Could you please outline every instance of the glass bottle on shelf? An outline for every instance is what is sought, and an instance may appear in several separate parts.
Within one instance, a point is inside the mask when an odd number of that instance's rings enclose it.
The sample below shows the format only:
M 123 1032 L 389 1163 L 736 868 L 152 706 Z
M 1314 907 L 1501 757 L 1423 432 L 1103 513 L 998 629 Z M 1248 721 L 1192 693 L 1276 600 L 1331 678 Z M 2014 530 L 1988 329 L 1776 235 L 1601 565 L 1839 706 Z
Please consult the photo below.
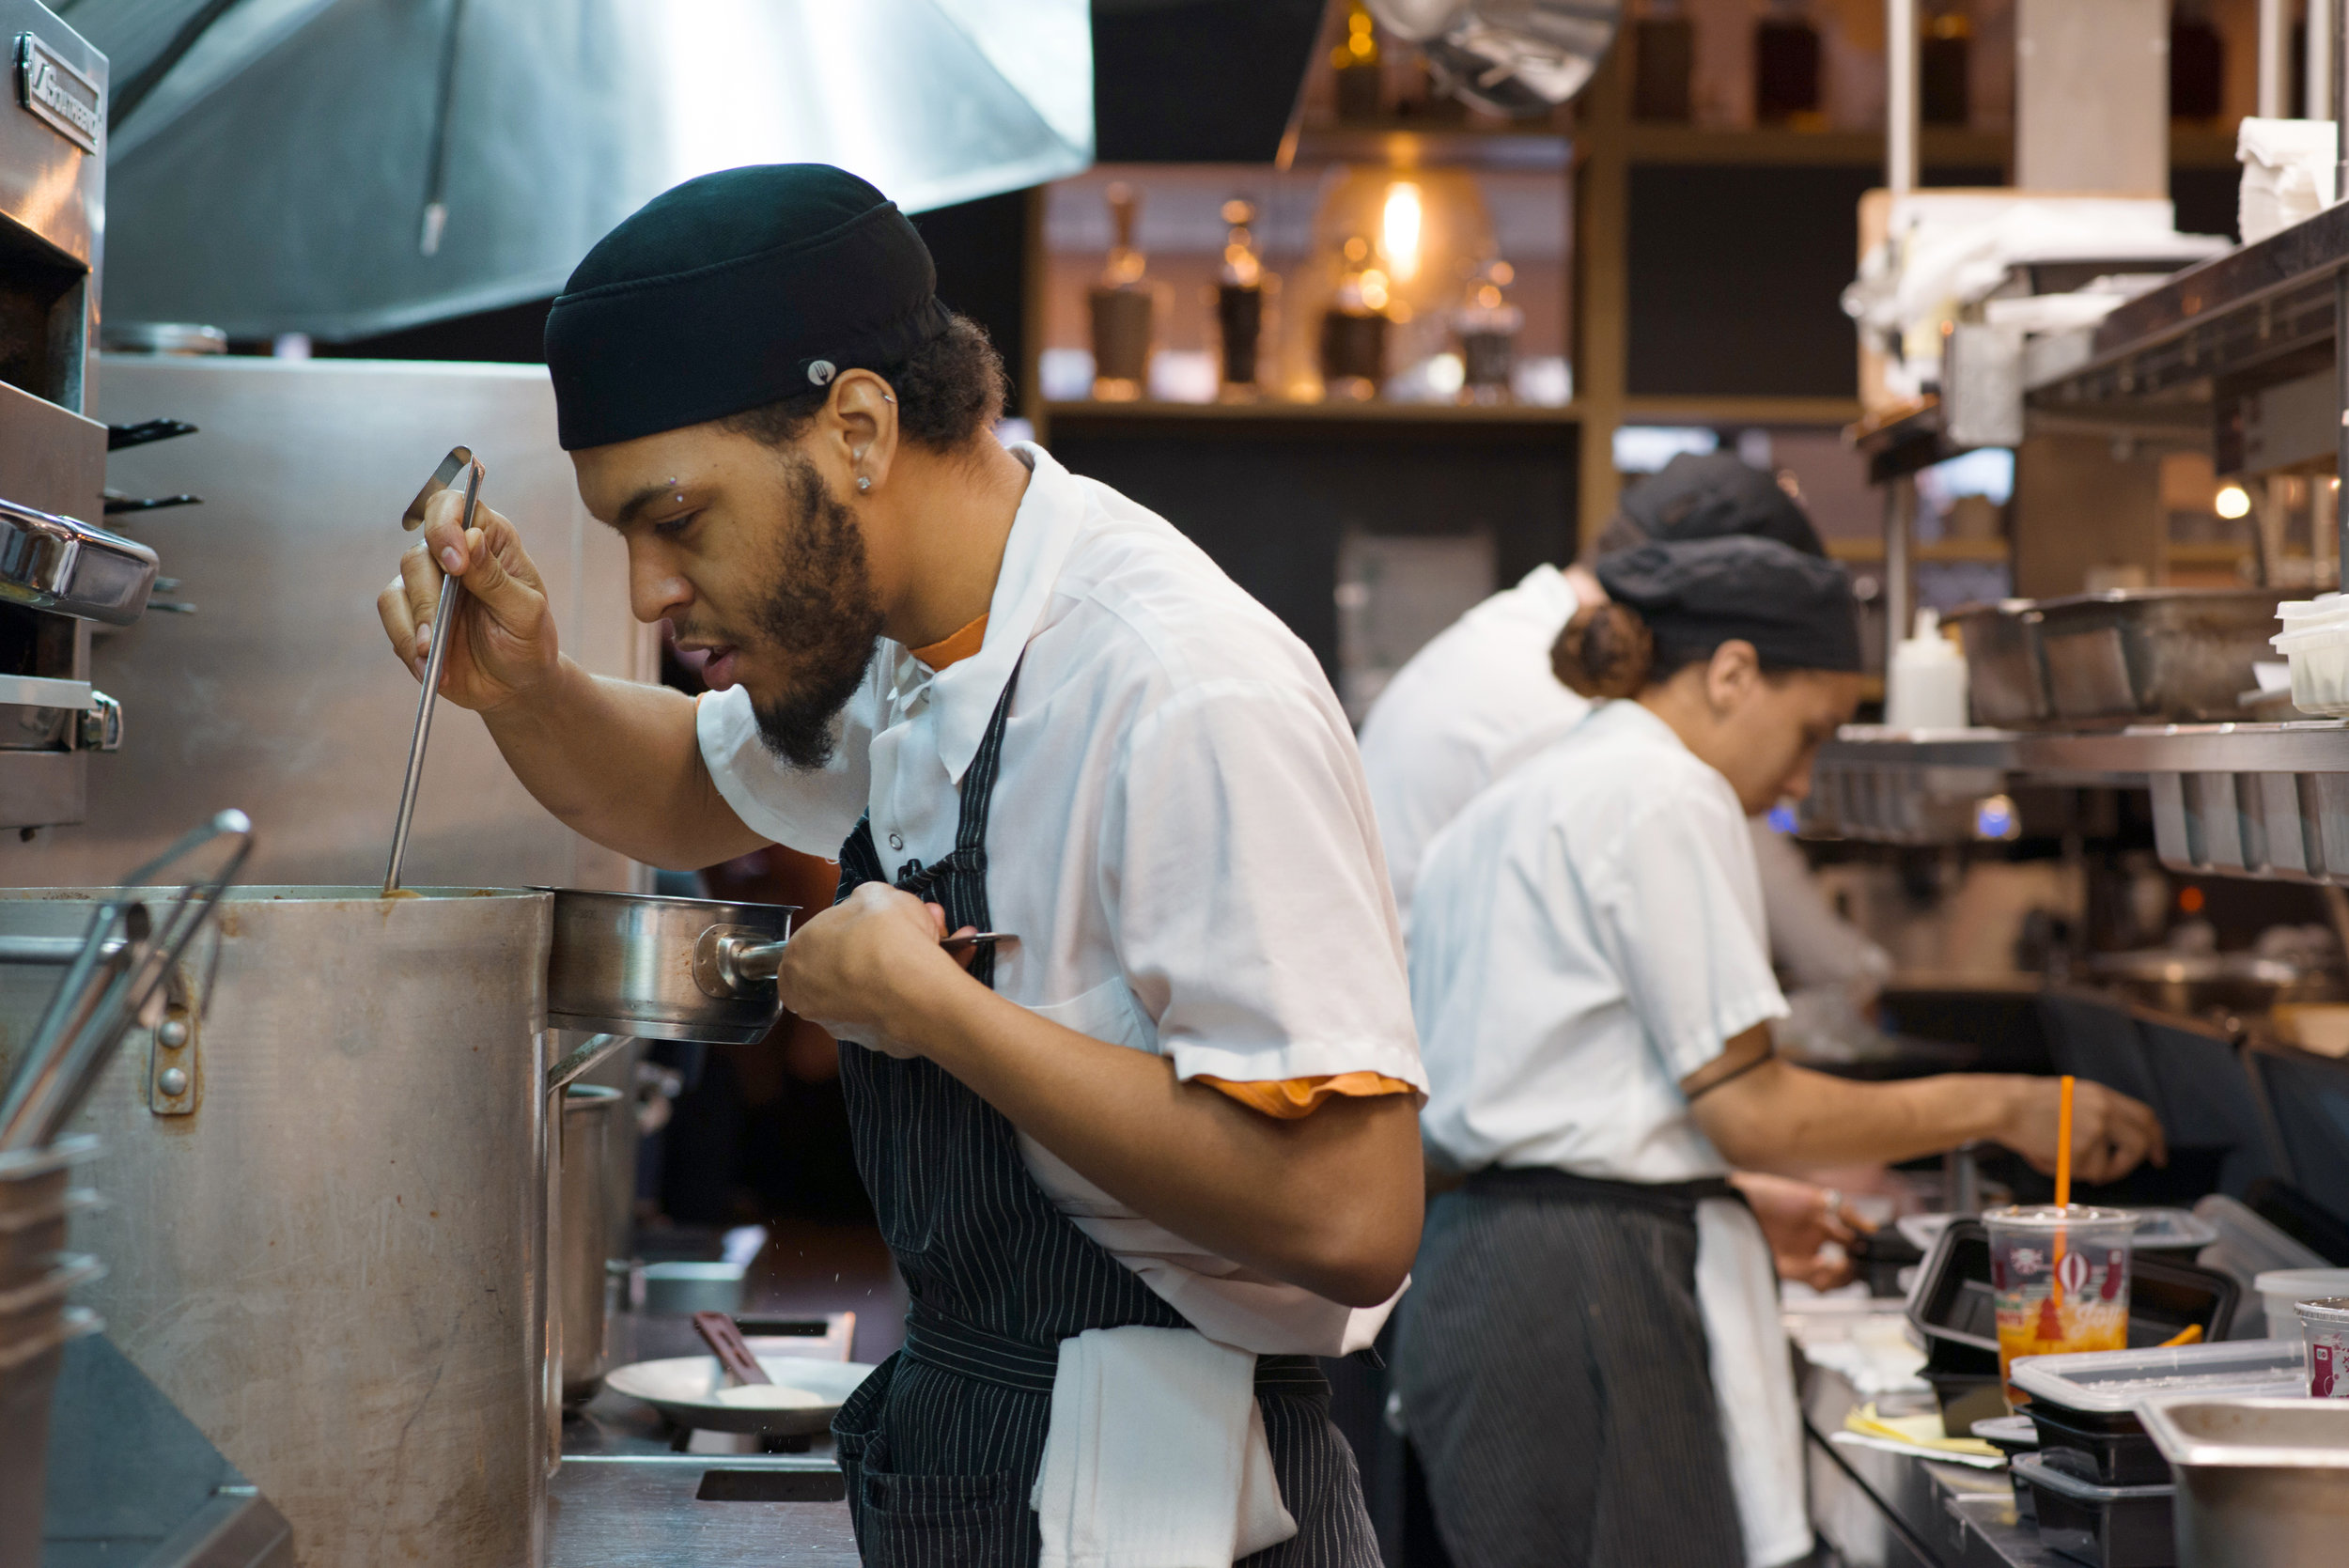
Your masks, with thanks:
M 1823 129 L 1821 80 L 1821 40 L 1804 0 L 1773 0 L 1756 23 L 1754 111 L 1757 123 L 1805 129 Z
M 1320 357 L 1325 396 L 1364 401 L 1377 396 L 1385 380 L 1390 297 L 1385 272 L 1374 265 L 1370 241 L 1359 234 L 1349 237 L 1343 244 L 1344 272 L 1321 323 Z
M 1154 332 L 1155 303 L 1153 290 L 1144 277 L 1145 259 L 1134 241 L 1141 194 L 1122 180 L 1106 187 L 1105 197 L 1112 217 L 1113 238 L 1104 270 L 1088 293 L 1095 363 L 1094 398 L 1106 401 L 1132 401 L 1141 397 L 1146 386 Z
M 1252 401 L 1259 396 L 1259 349 L 1263 332 L 1265 295 L 1272 280 L 1265 271 L 1252 229 L 1257 211 L 1252 202 L 1237 197 L 1224 203 L 1221 215 L 1229 227 L 1214 296 L 1221 346 L 1219 398 L 1228 402 Z
M 1524 311 L 1505 302 L 1502 290 L 1514 280 L 1514 270 L 1507 261 L 1496 259 L 1481 270 L 1471 283 L 1466 305 L 1455 314 L 1455 324 L 1461 347 L 1464 380 L 1458 400 L 1465 404 L 1498 404 L 1511 401 L 1516 339 L 1524 323 Z
M 1969 61 L 1971 24 L 1962 0 L 1939 0 L 1921 19 L 1919 69 L 1919 110 L 1922 124 L 1961 127 L 1969 123 Z
M 1692 119 L 1692 88 L 1694 59 L 1694 26 L 1680 0 L 1652 0 L 1633 24 L 1634 64 L 1632 117 L 1638 121 L 1686 124 Z
M 1342 122 L 1367 122 L 1381 119 L 1384 108 L 1384 68 L 1375 23 L 1363 0 L 1349 0 L 1346 19 L 1346 37 L 1332 52 L 1331 62 L 1335 80 L 1337 118 Z

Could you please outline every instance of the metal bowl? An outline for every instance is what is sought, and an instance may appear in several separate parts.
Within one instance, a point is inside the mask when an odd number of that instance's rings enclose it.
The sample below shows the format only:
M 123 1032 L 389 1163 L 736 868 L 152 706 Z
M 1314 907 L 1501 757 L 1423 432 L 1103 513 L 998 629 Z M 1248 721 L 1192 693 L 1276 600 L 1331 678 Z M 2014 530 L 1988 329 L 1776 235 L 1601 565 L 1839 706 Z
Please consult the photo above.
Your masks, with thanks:
M 788 938 L 796 907 L 570 890 L 549 890 L 554 894 L 552 948 L 548 973 L 548 1023 L 552 1027 L 663 1040 L 748 1044 L 763 1038 L 781 1012 L 771 981 L 744 986 L 740 995 L 712 988 L 695 977 L 696 944 L 710 932 L 777 943 Z

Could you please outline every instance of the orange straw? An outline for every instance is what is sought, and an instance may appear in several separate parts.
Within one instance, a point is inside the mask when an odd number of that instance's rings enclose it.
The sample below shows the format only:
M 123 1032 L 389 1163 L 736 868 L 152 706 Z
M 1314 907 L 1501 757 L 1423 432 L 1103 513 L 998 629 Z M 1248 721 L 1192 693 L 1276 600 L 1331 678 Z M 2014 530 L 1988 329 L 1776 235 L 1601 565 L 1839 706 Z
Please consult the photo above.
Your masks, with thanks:
M 2068 1207 L 2071 1183 L 2071 1161 L 2075 1078 L 2066 1074 L 2060 1079 L 2059 1145 L 2056 1169 L 2054 1203 L 2060 1208 Z
M 2071 1074 L 2060 1078 L 2059 1146 L 2055 1182 L 2055 1204 L 2060 1210 L 2068 1209 L 2071 1185 L 2071 1160 L 2075 1079 Z M 2060 1228 L 2055 1234 L 2052 1251 L 2053 1264 L 2060 1265 L 2064 1259 L 2066 1235 Z

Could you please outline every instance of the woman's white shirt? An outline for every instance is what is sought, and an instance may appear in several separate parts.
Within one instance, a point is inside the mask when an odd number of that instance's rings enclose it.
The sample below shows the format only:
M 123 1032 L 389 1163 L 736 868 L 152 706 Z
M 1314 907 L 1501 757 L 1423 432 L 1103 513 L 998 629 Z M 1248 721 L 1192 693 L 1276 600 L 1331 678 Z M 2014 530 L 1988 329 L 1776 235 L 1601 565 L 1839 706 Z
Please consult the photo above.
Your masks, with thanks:
M 1725 1174 L 1729 1168 L 1695 1124 L 1678 1081 L 1719 1055 L 1727 1040 L 1787 1011 L 1770 966 L 1758 877 L 1745 815 L 1728 781 L 1688 751 L 1667 723 L 1633 701 L 1603 703 L 1564 737 L 1480 796 L 1428 846 L 1414 901 L 1409 982 L 1431 1092 L 1421 1123 L 1432 1155 L 1455 1169 L 1544 1166 L 1595 1177 L 1657 1184 Z
M 720 793 L 753 830 L 797 849 L 832 857 L 866 810 L 881 866 L 892 878 L 912 858 L 932 864 L 954 848 L 961 782 L 1015 665 L 1019 669 L 988 830 L 989 919 L 1021 939 L 996 957 L 997 992 L 1082 1034 L 1172 1058 L 1177 1076 L 1259 1081 L 1369 1070 L 1423 1088 L 1392 900 L 1351 728 L 1311 651 L 1166 520 L 1025 443 L 1014 449 L 1033 471 L 1007 542 L 980 652 L 935 672 L 886 639 L 847 708 L 833 762 L 815 773 L 792 769 L 763 746 L 747 695 L 739 688 L 703 699 L 697 714 L 701 750 Z M 1022 1134 L 1029 1170 L 1059 1205 L 1210 1337 L 1257 1352 L 1343 1353 L 1368 1343 L 1384 1312 L 1356 1312 L 1208 1255 L 1117 1203 Z

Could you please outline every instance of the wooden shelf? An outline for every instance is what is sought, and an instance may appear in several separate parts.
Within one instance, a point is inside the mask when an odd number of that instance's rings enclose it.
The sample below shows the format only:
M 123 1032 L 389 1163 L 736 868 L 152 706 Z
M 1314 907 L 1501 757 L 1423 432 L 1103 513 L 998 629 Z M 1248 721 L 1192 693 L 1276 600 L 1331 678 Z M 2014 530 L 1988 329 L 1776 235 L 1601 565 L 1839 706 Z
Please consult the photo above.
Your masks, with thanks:
M 1632 163 L 1882 165 L 1885 143 L 1880 132 L 1843 131 L 1803 132 L 1782 128 L 1723 130 L 1634 121 L 1626 130 L 1626 151 Z M 1925 127 L 1921 134 L 1920 160 L 1922 168 L 2008 167 L 2012 159 L 2012 134 L 1952 127 Z M 2169 160 L 2176 167 L 2205 168 L 2232 167 L 2236 162 L 2234 129 L 2172 126 Z
M 1580 422 L 1576 406 L 1423 404 L 1373 400 L 1311 403 L 1268 400 L 1250 403 L 1195 403 L 1140 400 L 1128 402 L 1080 400 L 1050 402 L 1043 406 L 1047 424 L 1143 425 L 1187 424 L 1320 426 L 1455 425 L 1469 427 L 1563 427 Z
M 1912 546 L 1912 558 L 1921 563 L 1947 564 L 1968 563 L 2004 564 L 2011 558 L 2011 543 L 2003 538 L 1988 539 L 1947 539 L 1936 541 L 1919 541 Z M 1875 538 L 1839 538 L 1825 540 L 1829 557 L 1839 561 L 1859 563 L 1880 563 L 1884 554 L 1882 541 Z
M 1811 425 L 1843 427 L 1860 417 L 1857 398 L 1780 396 L 1683 396 L 1644 395 L 1626 396 L 1622 404 L 1624 424 Z

